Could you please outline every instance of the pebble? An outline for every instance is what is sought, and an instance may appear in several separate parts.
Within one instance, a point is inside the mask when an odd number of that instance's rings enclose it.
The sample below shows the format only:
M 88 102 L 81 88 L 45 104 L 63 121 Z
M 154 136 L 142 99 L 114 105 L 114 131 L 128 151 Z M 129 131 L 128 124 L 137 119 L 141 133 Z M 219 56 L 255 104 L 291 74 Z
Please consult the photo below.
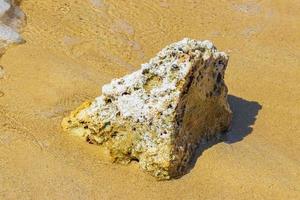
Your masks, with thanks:
M 5 74 L 5 72 L 3 66 L 0 65 L 0 79 L 3 79 Z

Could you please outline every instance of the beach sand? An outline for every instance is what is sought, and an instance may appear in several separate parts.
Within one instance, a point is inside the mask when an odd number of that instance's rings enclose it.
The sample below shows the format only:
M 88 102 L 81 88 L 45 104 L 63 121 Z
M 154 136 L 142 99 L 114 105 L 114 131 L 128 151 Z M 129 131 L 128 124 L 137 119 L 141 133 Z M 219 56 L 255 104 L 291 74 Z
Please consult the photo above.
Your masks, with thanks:
M 21 7 L 27 16 L 27 25 L 24 29 L 23 36 L 27 43 L 9 48 L 0 61 L 0 163 L 0 199 L 300 199 L 300 36 L 300 1 L 294 0 L 221 1 L 217 0 L 204 1 L 190 0 L 159 1 L 135 0 L 126 1 L 74 0 L 27 0 L 22 2 Z M 163 47 L 185 37 L 213 41 L 217 48 L 228 53 L 230 58 L 225 80 L 229 88 L 229 101 L 234 113 L 233 122 L 226 141 L 210 144 L 198 150 L 191 171 L 179 179 L 158 182 L 152 177 L 142 172 L 136 163 L 125 166 L 110 163 L 107 153 L 104 149 L 62 132 L 60 125 L 61 120 L 84 101 L 99 96 L 101 86 L 115 77 L 119 77 L 138 69 L 141 63 L 145 63 Z

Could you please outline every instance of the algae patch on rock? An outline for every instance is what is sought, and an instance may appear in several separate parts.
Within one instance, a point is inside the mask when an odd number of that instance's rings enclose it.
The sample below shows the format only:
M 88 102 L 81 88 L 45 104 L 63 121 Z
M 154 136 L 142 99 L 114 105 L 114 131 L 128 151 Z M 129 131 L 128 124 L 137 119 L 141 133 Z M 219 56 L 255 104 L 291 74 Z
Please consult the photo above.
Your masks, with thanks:
M 224 74 L 228 61 L 228 57 L 224 52 L 219 52 L 210 41 L 199 41 L 186 38 L 181 41 L 172 44 L 166 47 L 147 63 L 142 65 L 140 70 L 118 79 L 114 79 L 108 84 L 103 86 L 101 95 L 92 102 L 86 102 L 64 119 L 62 123 L 63 129 L 70 133 L 85 138 L 88 142 L 107 146 L 114 161 L 120 163 L 128 163 L 132 160 L 138 160 L 142 169 L 159 179 L 168 179 L 179 176 L 185 173 L 193 156 L 194 152 L 201 140 L 212 137 L 227 130 L 231 122 L 232 114 L 227 99 L 227 88 L 224 82 Z

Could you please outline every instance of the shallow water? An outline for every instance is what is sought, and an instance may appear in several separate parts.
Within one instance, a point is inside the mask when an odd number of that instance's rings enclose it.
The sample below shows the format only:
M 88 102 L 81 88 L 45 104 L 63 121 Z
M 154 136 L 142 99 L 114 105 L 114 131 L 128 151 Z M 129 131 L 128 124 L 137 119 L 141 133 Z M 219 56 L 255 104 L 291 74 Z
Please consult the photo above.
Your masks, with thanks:
M 299 157 L 300 94 L 299 43 L 299 1 L 294 0 L 282 1 L 276 0 L 212 1 L 188 0 L 156 1 L 139 0 L 123 1 L 25 0 L 20 6 L 27 16 L 27 25 L 24 29 L 23 36 L 27 42 L 9 49 L 0 61 L 5 73 L 0 83 L 0 199 L 171 199 L 299 199 L 300 162 Z M 92 99 L 100 94 L 100 87 L 115 77 L 119 77 L 139 68 L 140 64 L 146 62 L 165 46 L 184 37 L 212 40 L 218 48 L 230 54 L 230 60 L 225 79 L 231 95 L 229 100 L 235 115 L 231 130 L 226 142 L 210 145 L 204 149 L 199 149 L 191 172 L 179 179 L 165 182 L 156 182 L 153 178 L 139 170 L 136 164 L 125 166 L 111 164 L 104 150 L 61 132 L 60 125 L 61 119 L 86 99 Z

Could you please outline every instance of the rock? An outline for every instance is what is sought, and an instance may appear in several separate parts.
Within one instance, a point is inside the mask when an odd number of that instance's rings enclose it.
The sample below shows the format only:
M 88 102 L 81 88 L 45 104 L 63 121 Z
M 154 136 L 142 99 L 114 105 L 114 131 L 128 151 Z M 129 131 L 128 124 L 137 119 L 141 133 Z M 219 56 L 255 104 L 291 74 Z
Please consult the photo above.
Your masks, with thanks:
M 25 42 L 25 41 L 21 36 L 19 32 L 24 25 L 25 23 L 25 14 L 20 10 L 19 6 L 18 6 L 20 2 L 15 0 L 0 0 L 0 56 L 4 54 L 9 45 L 14 44 L 20 44 Z
M 103 86 L 101 96 L 96 98 L 93 102 L 85 102 L 62 121 L 62 126 L 65 131 L 84 138 L 91 143 L 102 144 L 108 148 L 113 161 L 120 163 L 128 163 L 132 160 L 138 160 L 141 168 L 159 179 L 168 179 L 180 176 L 185 173 L 195 151 L 201 140 L 214 137 L 228 129 L 232 116 L 227 99 L 227 88 L 224 82 L 224 73 L 229 58 L 224 52 L 219 52 L 210 41 L 199 41 L 185 38 L 181 41 L 172 44 L 166 47 L 147 63 L 142 65 L 140 70 L 118 79 L 114 79 L 108 84 Z

